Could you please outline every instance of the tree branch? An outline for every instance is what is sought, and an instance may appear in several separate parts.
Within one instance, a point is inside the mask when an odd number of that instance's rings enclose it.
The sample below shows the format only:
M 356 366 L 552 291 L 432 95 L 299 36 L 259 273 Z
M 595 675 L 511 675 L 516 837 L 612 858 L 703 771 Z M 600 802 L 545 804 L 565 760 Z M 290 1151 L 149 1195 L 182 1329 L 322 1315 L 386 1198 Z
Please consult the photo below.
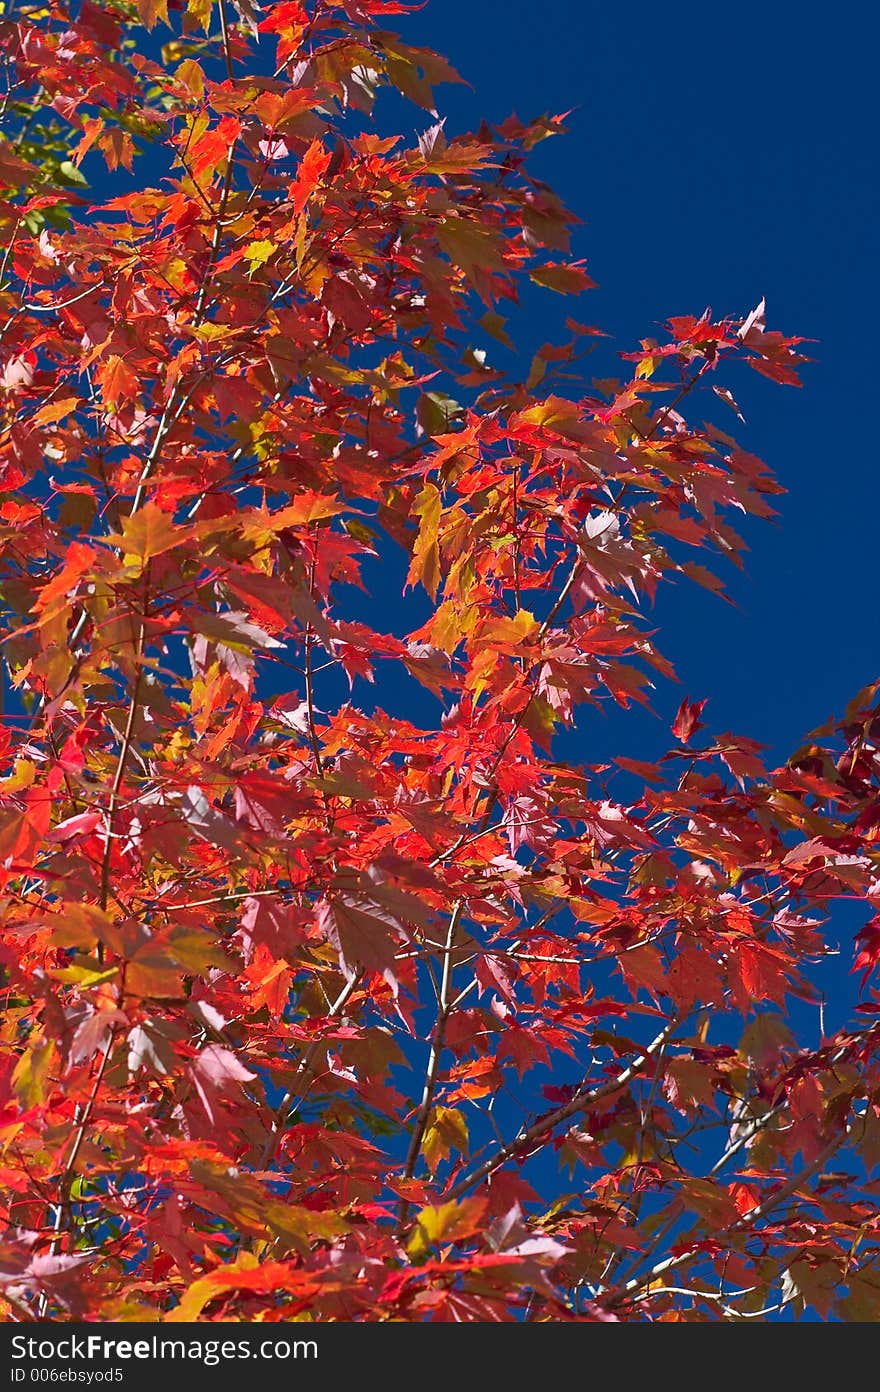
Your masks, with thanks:
M 452 980 L 452 959 L 455 937 L 463 908 L 463 900 L 459 900 L 450 917 L 442 958 L 442 972 L 439 993 L 437 1017 L 432 1037 L 428 1064 L 422 1098 L 415 1120 L 404 1168 L 405 1178 L 411 1178 L 415 1171 L 432 1105 L 438 1077 L 440 1059 L 444 1045 L 446 1029 L 453 1003 L 449 998 Z M 403 1204 L 400 1221 L 404 1223 L 408 1206 Z
M 721 1243 L 741 1233 L 749 1231 L 807 1183 L 843 1145 L 848 1138 L 849 1130 L 831 1138 L 810 1163 L 757 1206 L 721 1231 L 712 1234 L 713 1243 Z M 698 1249 L 671 1255 L 657 1263 L 643 1274 L 598 1295 L 598 1299 L 609 1309 L 629 1301 L 635 1292 L 642 1290 L 668 1271 L 704 1254 Z
M 680 1022 L 680 1016 L 670 1021 L 641 1053 L 615 1077 L 591 1089 L 582 1086 L 569 1101 L 522 1130 L 512 1141 L 498 1150 L 468 1175 L 464 1177 L 445 1194 L 445 1201 L 452 1201 L 489 1176 L 508 1161 L 528 1150 L 562 1122 L 594 1105 L 623 1087 L 633 1078 L 638 1075 L 663 1047 Z

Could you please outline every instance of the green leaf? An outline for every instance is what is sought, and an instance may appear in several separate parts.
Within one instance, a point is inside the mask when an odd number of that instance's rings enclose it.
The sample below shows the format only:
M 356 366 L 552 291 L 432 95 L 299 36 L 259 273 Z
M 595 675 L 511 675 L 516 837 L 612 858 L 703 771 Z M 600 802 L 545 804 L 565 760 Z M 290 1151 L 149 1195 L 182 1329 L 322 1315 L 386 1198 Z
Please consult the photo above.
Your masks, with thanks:
M 447 433 L 453 420 L 464 411 L 459 402 L 441 392 L 427 392 L 420 397 L 417 408 L 417 421 L 426 435 L 433 435 Z
M 59 173 L 68 182 L 78 186 L 88 187 L 88 181 L 77 166 L 67 159 L 60 163 L 59 168 Z

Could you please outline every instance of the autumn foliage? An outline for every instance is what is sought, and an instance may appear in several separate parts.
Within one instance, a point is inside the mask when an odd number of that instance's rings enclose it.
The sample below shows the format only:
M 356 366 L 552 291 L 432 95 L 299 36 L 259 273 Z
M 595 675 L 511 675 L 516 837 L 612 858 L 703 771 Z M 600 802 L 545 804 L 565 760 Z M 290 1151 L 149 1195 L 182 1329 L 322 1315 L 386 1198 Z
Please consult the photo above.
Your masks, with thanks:
M 572 216 L 529 170 L 529 149 L 563 130 L 558 115 L 454 137 L 436 116 L 434 87 L 459 79 L 446 62 L 386 28 L 415 6 L 384 0 L 16 2 L 0 15 L 5 114 L 0 152 L 0 588 L 5 699 L 0 790 L 0 1214 L 0 1305 L 5 1319 L 731 1320 L 805 1311 L 823 1318 L 880 1318 L 874 1163 L 880 1159 L 876 895 L 880 708 L 873 687 L 772 772 L 750 738 L 711 730 L 711 705 L 685 699 L 658 762 L 590 761 L 590 728 L 608 702 L 627 708 L 675 675 L 655 643 L 652 598 L 671 579 L 722 588 L 715 572 L 742 549 L 731 519 L 772 516 L 777 485 L 767 467 L 733 440 L 743 363 L 781 384 L 797 384 L 801 342 L 766 327 L 763 304 L 745 318 L 673 317 L 662 339 L 616 355 L 596 329 L 571 318 L 522 372 L 510 348 L 522 286 L 575 295 L 592 283 L 568 249 Z M 839 900 L 863 901 L 867 926 L 845 945 L 862 984 L 853 1024 L 822 1037 L 814 970 L 836 940 L 830 919 Z M 593 349 L 611 376 L 588 383 L 583 364 Z

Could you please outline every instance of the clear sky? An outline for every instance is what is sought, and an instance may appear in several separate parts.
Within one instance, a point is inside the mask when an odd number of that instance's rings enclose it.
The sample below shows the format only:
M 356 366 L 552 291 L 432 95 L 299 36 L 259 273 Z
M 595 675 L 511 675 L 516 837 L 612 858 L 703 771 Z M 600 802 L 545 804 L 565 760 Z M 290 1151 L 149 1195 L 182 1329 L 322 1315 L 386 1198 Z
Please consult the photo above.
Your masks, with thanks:
M 576 302 L 577 318 L 600 325 L 627 349 L 674 313 L 745 313 L 766 295 L 769 327 L 814 338 L 803 390 L 782 388 L 746 371 L 735 385 L 748 425 L 734 422 L 744 446 L 766 459 L 790 493 L 779 502 L 780 524 L 748 523 L 745 576 L 727 569 L 737 609 L 694 587 L 676 587 L 657 604 L 661 648 L 674 662 L 688 694 L 711 698 L 707 713 L 713 729 L 731 729 L 765 741 L 779 760 L 877 674 L 878 617 L 872 600 L 876 553 L 873 322 L 877 321 L 877 205 L 874 25 L 868 4 L 846 4 L 839 11 L 782 0 L 728 4 L 602 0 L 432 0 L 421 13 L 387 22 L 447 57 L 474 88 L 442 87 L 438 97 L 451 129 L 471 128 L 479 119 L 573 110 L 566 138 L 545 141 L 534 153 L 534 168 L 584 221 L 574 243 L 600 288 Z M 519 341 L 541 342 L 576 304 L 545 293 L 530 300 L 515 330 Z M 605 735 L 653 742 L 666 737 L 622 713 L 610 716 Z M 662 686 L 654 703 L 665 719 L 680 701 L 681 689 Z

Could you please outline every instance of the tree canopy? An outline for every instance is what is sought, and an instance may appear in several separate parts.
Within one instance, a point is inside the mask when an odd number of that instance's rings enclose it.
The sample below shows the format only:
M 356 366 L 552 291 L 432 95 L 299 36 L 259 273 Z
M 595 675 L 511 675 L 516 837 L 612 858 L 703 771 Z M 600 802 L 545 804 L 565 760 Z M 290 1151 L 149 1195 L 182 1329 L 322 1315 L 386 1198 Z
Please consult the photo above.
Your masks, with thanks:
M 564 128 L 553 113 L 457 135 L 445 130 L 434 88 L 461 80 L 445 60 L 385 28 L 418 7 L 391 0 L 154 0 L 18 4 L 0 15 L 4 123 L 0 151 L 0 592 L 5 697 L 0 788 L 0 1081 L 0 1297 L 9 1320 L 737 1320 L 794 1310 L 834 1319 L 880 1318 L 874 1165 L 880 1156 L 875 920 L 853 945 L 862 996 L 851 1025 L 826 1035 L 816 983 L 835 902 L 877 899 L 879 682 L 773 770 L 748 735 L 712 731 L 705 700 L 684 698 L 659 760 L 572 758 L 572 741 L 610 702 L 628 710 L 673 676 L 650 615 L 657 587 L 679 579 L 722 591 L 716 562 L 741 561 L 740 520 L 773 517 L 774 475 L 734 439 L 746 365 L 781 385 L 798 385 L 804 341 L 767 327 L 764 302 L 747 315 L 671 317 L 663 337 L 614 355 L 597 328 L 570 316 L 525 367 L 510 355 L 523 286 L 579 297 L 593 284 L 569 245 L 575 217 L 530 170 L 529 151 Z M 389 605 L 386 577 L 398 568 L 408 594 Z M 584 378 L 594 351 L 610 375 Z

